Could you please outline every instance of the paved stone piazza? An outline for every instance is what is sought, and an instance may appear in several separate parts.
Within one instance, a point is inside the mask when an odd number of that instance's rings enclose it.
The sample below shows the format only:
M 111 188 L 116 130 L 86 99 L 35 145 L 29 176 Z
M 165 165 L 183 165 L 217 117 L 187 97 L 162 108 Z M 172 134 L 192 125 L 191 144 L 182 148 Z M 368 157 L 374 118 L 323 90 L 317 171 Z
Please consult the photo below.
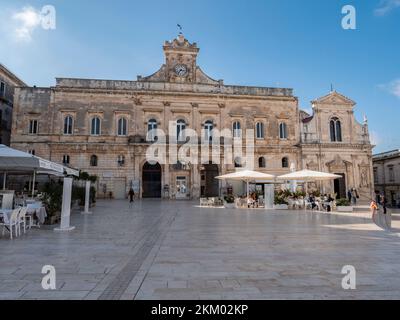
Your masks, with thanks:
M 57 233 L 49 226 L 31 230 L 19 238 L 10 241 L 6 236 L 0 238 L 0 299 L 355 299 L 400 299 L 400 294 L 399 219 L 394 214 L 392 232 L 381 230 L 361 213 L 345 215 L 297 211 L 283 211 L 247 210 L 216 208 L 199 208 L 195 202 L 182 201 L 140 200 L 130 206 L 126 201 L 118 200 L 110 201 L 100 200 L 93 209 L 93 215 L 72 214 L 71 223 L 77 229 L 68 233 Z M 342 277 L 341 270 L 344 265 L 353 265 L 357 272 L 357 290 L 342 290 L 341 285 Z M 47 264 L 56 267 L 57 290 L 46 290 L 41 289 L 42 266 Z

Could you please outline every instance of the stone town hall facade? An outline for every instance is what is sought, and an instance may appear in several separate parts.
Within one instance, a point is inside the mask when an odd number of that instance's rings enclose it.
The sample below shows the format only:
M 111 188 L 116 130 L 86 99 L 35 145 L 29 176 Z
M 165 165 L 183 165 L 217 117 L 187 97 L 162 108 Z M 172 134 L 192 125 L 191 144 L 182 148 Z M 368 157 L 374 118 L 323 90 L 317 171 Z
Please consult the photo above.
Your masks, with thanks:
M 218 195 L 220 186 L 214 176 L 234 171 L 240 164 L 240 159 L 224 164 L 205 163 L 201 164 L 180 163 L 168 164 L 150 163 L 146 161 L 146 151 L 152 140 L 148 133 L 149 129 L 161 129 L 168 133 L 171 120 L 179 131 L 190 128 L 201 134 L 214 129 L 240 129 L 244 132 L 248 129 L 254 129 L 255 141 L 254 169 L 276 175 L 288 173 L 291 166 L 343 174 L 343 179 L 325 184 L 326 191 L 336 191 L 343 197 L 348 188 L 355 187 L 364 198 L 368 197 L 373 189 L 371 151 L 367 123 L 360 124 L 355 120 L 353 110 L 355 103 L 348 98 L 334 91 L 312 102 L 313 116 L 299 110 L 297 97 L 293 96 L 292 89 L 225 85 L 222 80 L 215 80 L 206 75 L 197 64 L 196 60 L 199 49 L 195 43 L 190 43 L 181 33 L 177 38 L 164 44 L 165 62 L 158 71 L 147 77 L 138 76 L 137 81 L 128 81 L 58 78 L 54 87 L 47 88 L 31 87 L 17 88 L 15 94 L 11 146 L 18 149 L 33 152 L 39 156 L 77 168 L 98 176 L 98 195 L 113 193 L 114 198 L 123 198 L 131 186 L 143 197 L 193 198 Z

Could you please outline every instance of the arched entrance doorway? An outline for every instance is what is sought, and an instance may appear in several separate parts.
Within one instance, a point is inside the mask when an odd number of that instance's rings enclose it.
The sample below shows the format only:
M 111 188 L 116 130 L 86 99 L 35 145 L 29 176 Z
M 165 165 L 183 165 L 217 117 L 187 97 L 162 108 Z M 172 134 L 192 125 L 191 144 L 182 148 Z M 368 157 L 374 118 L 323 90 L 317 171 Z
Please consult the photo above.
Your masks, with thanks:
M 346 198 L 346 189 L 345 174 L 343 173 L 334 173 L 343 177 L 341 178 L 335 179 L 334 182 L 334 191 L 337 195 L 337 198 Z
M 147 162 L 143 165 L 142 176 L 142 198 L 161 198 L 161 167 L 159 163 L 151 164 Z
M 219 182 L 215 177 L 219 175 L 219 172 L 218 165 L 209 163 L 211 164 L 206 164 L 202 166 L 201 175 L 201 196 L 204 197 L 214 197 L 219 196 Z

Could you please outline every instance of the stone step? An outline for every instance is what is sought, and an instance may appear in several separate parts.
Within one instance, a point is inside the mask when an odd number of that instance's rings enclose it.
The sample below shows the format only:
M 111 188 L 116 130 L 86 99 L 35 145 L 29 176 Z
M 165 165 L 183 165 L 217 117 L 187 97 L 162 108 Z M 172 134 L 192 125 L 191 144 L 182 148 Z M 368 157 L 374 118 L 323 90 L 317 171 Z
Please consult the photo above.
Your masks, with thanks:
M 369 205 L 357 204 L 359 205 L 353 206 L 353 212 L 369 212 L 370 210 Z

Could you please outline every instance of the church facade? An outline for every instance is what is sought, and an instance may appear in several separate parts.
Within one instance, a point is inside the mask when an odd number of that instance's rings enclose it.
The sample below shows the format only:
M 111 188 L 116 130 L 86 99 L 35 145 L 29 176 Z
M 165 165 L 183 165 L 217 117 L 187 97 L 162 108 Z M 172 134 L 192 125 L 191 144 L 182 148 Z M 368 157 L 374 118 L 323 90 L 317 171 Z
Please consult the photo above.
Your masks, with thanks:
M 57 78 L 55 86 L 46 88 L 32 87 L 16 88 L 15 95 L 11 146 L 20 150 L 29 151 L 49 160 L 66 164 L 98 176 L 97 188 L 99 196 L 112 194 L 114 198 L 124 198 L 131 186 L 140 197 L 184 199 L 219 195 L 223 186 L 213 177 L 234 171 L 237 167 L 247 167 L 255 170 L 278 175 L 305 168 L 341 174 L 343 178 L 324 184 L 325 192 L 337 192 L 342 198 L 348 188 L 356 188 L 363 199 L 369 198 L 373 189 L 371 146 L 366 119 L 362 124 L 356 121 L 353 111 L 355 104 L 352 100 L 334 91 L 312 102 L 313 116 L 301 110 L 292 89 L 227 85 L 206 75 L 197 64 L 198 47 L 180 34 L 177 38 L 164 44 L 165 62 L 158 71 L 147 77 L 138 76 L 136 81 Z M 195 149 L 217 153 L 220 162 L 210 156 L 197 161 L 180 158 L 178 150 L 188 144 L 190 139 L 190 153 Z M 148 153 L 149 147 L 162 142 L 167 146 L 163 161 L 149 160 Z M 226 154 L 227 146 L 234 146 L 243 153 Z M 228 138 L 214 135 L 213 131 L 228 132 Z M 195 140 L 189 138 L 188 132 L 196 134 Z

